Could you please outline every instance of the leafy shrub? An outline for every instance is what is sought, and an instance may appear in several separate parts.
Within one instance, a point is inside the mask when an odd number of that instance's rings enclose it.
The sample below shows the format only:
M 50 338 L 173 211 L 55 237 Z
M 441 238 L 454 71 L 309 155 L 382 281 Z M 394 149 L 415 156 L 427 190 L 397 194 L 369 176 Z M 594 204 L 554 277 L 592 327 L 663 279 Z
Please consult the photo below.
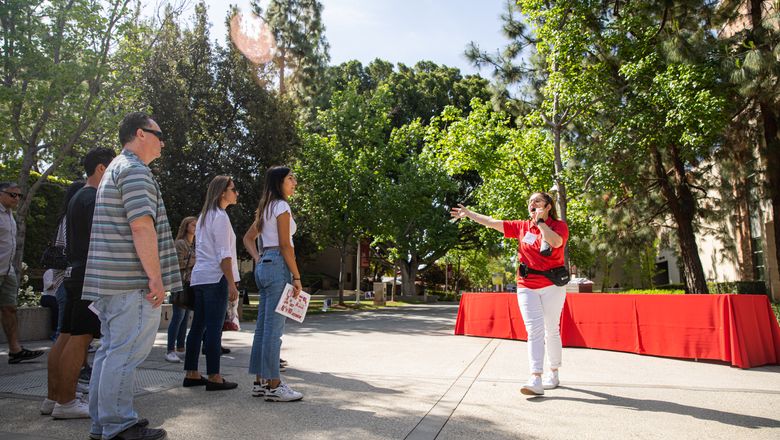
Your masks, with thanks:
M 742 294 L 767 294 L 766 284 L 762 281 L 736 281 L 732 282 L 715 282 L 707 283 L 708 285 L 709 292 L 715 294 L 727 294 L 731 293 Z
M 614 293 L 621 294 L 644 295 L 656 295 L 679 294 L 685 294 L 685 291 L 680 289 L 633 289 L 625 291 L 617 292 Z

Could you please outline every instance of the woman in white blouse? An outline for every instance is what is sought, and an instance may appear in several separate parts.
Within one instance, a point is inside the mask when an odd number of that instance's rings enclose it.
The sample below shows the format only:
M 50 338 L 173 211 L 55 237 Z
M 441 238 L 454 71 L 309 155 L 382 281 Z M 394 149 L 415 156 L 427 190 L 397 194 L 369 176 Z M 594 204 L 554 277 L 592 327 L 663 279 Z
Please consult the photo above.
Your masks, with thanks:
M 254 222 L 243 237 L 245 247 L 256 263 L 255 272 L 255 280 L 259 290 L 260 304 L 250 361 L 249 373 L 256 375 L 252 392 L 253 396 L 262 397 L 267 401 L 293 401 L 302 399 L 302 393 L 292 390 L 280 377 L 280 346 L 286 318 L 274 311 L 287 284 L 293 285 L 293 294 L 297 297 L 301 289 L 301 277 L 296 263 L 292 237 L 297 228 L 290 206 L 286 200 L 295 193 L 297 182 L 289 167 L 272 167 L 265 173 L 265 183 Z M 259 253 L 255 241 L 259 234 L 261 238 L 262 248 Z
M 189 387 L 205 385 L 207 391 L 223 390 L 237 388 L 237 383 L 225 381 L 220 374 L 220 362 L 222 329 L 228 301 L 237 301 L 238 293 L 236 284 L 239 280 L 238 266 L 236 252 L 236 237 L 225 209 L 237 202 L 238 194 L 234 183 L 229 176 L 216 176 L 209 185 L 205 201 L 196 226 L 196 263 L 192 271 L 190 284 L 195 294 L 195 301 L 192 325 L 186 341 L 185 369 L 187 373 L 182 386 Z M 204 378 L 198 370 L 198 360 L 201 349 L 202 340 L 206 357 L 208 379 Z

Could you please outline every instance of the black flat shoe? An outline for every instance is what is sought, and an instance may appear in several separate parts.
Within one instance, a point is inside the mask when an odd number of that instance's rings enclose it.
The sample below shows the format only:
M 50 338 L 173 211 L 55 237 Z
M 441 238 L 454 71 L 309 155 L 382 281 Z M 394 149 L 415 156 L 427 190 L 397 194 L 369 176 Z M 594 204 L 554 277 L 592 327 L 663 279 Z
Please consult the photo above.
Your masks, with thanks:
M 201 376 L 199 379 L 195 379 L 185 378 L 183 382 L 183 387 L 189 387 L 202 386 L 207 385 L 208 381 L 205 377 Z
M 219 382 L 207 381 L 206 386 L 206 391 L 228 390 L 237 388 L 238 383 L 229 382 L 223 379 L 221 383 Z

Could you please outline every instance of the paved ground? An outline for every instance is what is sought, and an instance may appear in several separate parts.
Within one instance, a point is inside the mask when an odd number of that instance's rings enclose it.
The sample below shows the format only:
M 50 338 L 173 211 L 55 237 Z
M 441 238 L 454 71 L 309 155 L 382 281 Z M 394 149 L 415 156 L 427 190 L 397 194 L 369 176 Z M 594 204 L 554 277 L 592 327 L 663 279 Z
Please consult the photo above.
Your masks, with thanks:
M 282 354 L 291 364 L 285 376 L 290 384 L 307 395 L 301 403 L 269 403 L 250 396 L 251 380 L 246 371 L 252 340 L 252 323 L 241 323 L 246 331 L 225 333 L 225 342 L 234 352 L 223 358 L 223 373 L 240 384 L 237 391 L 219 392 L 180 388 L 181 366 L 164 362 L 165 332 L 159 333 L 153 352 L 143 366 L 143 383 L 135 402 L 141 416 L 168 430 L 170 439 L 479 439 L 652 439 L 691 438 L 724 439 L 780 439 L 780 366 L 741 370 L 718 363 L 696 362 L 586 349 L 564 349 L 564 366 L 561 370 L 562 386 L 540 398 L 528 398 L 518 392 L 528 373 L 525 342 L 453 336 L 456 305 L 409 306 L 378 312 L 312 316 L 303 324 L 289 323 Z M 12 366 L 6 365 L 7 346 L 0 346 L 0 391 L 0 439 L 87 439 L 88 420 L 55 421 L 37 413 L 41 398 L 18 393 L 39 393 L 45 380 L 45 357 L 36 362 Z M 26 390 L 7 391 L 22 381 L 29 384 Z M 30 348 L 49 348 L 48 342 L 26 344 Z

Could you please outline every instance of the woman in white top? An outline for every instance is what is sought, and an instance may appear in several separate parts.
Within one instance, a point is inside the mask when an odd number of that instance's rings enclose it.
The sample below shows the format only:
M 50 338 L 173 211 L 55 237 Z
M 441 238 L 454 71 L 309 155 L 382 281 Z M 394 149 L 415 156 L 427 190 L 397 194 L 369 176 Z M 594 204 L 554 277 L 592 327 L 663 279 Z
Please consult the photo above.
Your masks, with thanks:
M 225 381 L 220 374 L 221 339 L 223 326 L 228 300 L 235 301 L 239 297 L 236 283 L 239 279 L 236 251 L 236 237 L 225 209 L 237 202 L 238 194 L 234 183 L 229 176 L 216 176 L 209 185 L 205 201 L 196 226 L 196 262 L 191 274 L 190 283 L 195 295 L 192 325 L 186 341 L 185 369 L 186 373 L 183 386 L 188 387 L 205 385 L 207 391 L 223 390 L 236 388 L 238 384 Z M 201 350 L 201 340 L 204 344 L 204 351 L 206 355 L 208 380 L 198 372 L 198 360 Z
M 255 261 L 255 280 L 259 290 L 260 303 L 250 362 L 249 373 L 256 375 L 252 394 L 268 401 L 292 401 L 299 400 L 303 397 L 302 393 L 293 390 L 281 380 L 279 367 L 281 340 L 286 318 L 274 311 L 286 285 L 291 282 L 296 298 L 301 290 L 301 277 L 296 263 L 292 237 L 297 227 L 287 200 L 294 194 L 297 182 L 290 168 L 278 166 L 266 170 L 264 187 L 254 221 L 243 238 L 244 246 Z M 255 243 L 257 236 L 261 236 L 262 248 L 260 253 Z

